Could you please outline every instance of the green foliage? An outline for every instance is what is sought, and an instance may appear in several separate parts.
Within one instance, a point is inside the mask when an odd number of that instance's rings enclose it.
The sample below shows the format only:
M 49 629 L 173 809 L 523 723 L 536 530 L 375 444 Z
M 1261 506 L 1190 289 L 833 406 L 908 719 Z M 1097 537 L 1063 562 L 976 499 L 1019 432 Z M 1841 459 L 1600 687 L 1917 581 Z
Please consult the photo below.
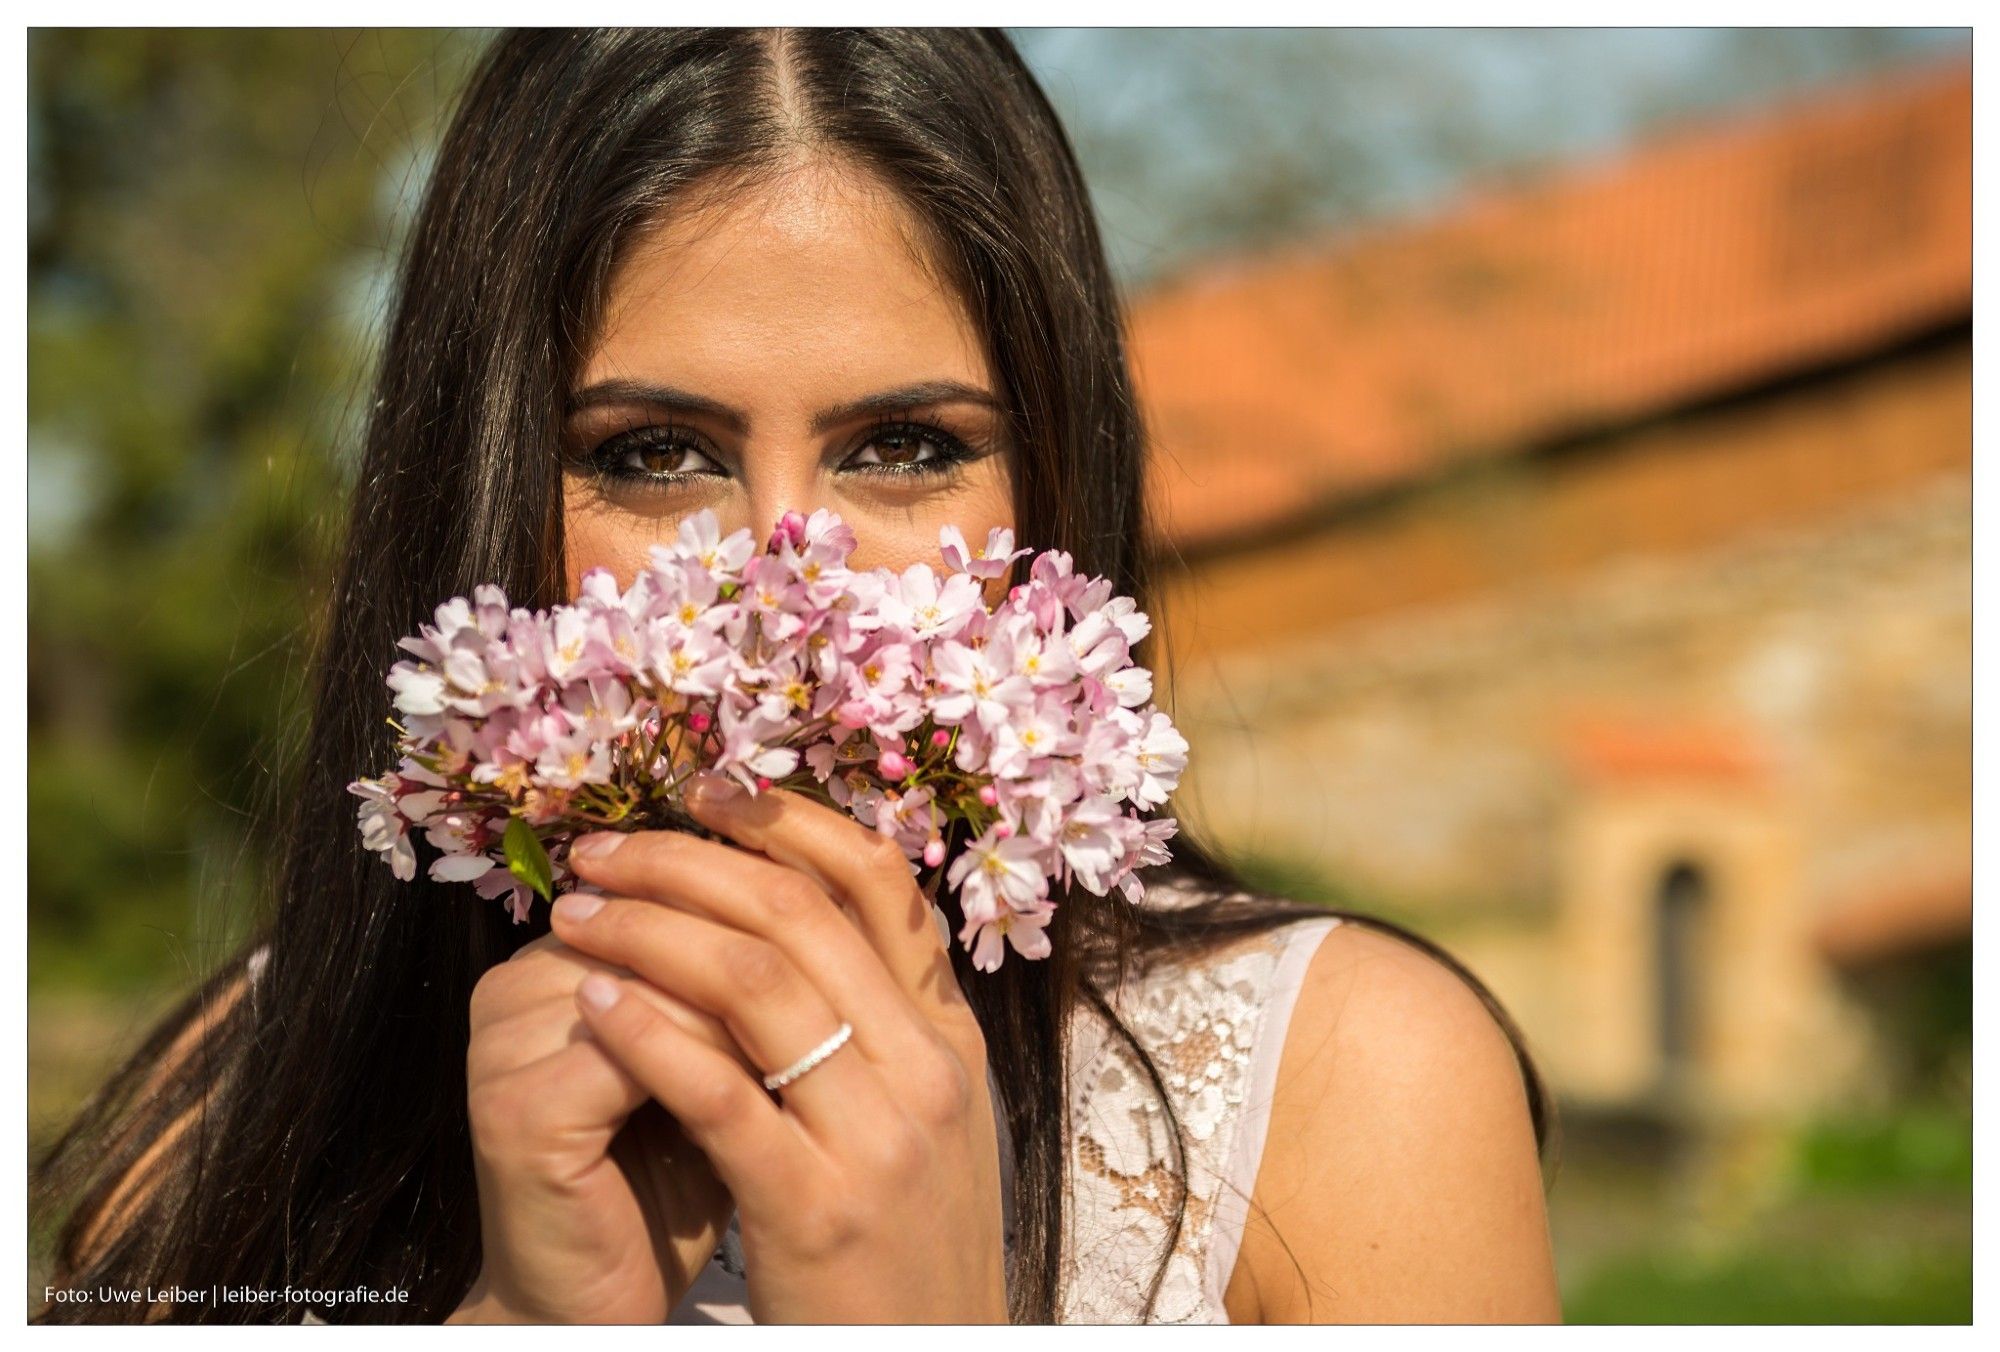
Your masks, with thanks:
M 1368 911 L 1381 914 L 1381 899 L 1364 895 L 1334 878 L 1318 863 L 1294 857 L 1265 853 L 1230 852 L 1229 862 L 1248 887 L 1268 894 L 1331 907 Z
M 1804 1133 L 1800 1143 L 1798 1169 L 1803 1186 L 1862 1193 L 1907 1188 L 1956 1189 L 1969 1196 L 1972 1180 L 1972 1123 L 1969 1113 L 1946 1107 L 1917 1106 L 1883 1117 L 1818 1123 Z
M 1318 861 L 1289 855 L 1231 850 L 1226 857 L 1247 886 L 1272 895 L 1360 913 L 1397 924 L 1442 942 L 1495 923 L 1514 926 L 1539 920 L 1539 898 L 1506 898 L 1503 904 L 1491 895 L 1437 895 L 1418 897 L 1356 883 L 1341 877 Z
M 1738 1226 L 1690 1226 L 1671 1182 L 1647 1180 L 1663 1192 L 1637 1214 L 1644 1220 L 1607 1244 L 1558 1249 L 1565 1268 L 1565 1316 L 1572 1323 L 1867 1323 L 1900 1324 L 1963 1323 L 1971 1317 L 1971 1117 L 1964 1105 L 1932 1100 L 1873 1116 L 1829 1118 L 1801 1129 L 1794 1144 L 1796 1163 L 1776 1197 Z M 1608 1204 L 1601 1161 L 1565 1175 L 1557 1188 L 1587 1195 L 1564 1197 L 1571 1217 L 1588 1207 L 1599 1224 L 1617 1208 Z
M 240 929 L 228 885 L 261 877 L 265 851 L 256 813 L 278 793 L 317 596 L 327 570 L 376 315 L 400 217 L 469 42 L 410 31 L 370 34 L 274 30 L 39 30 L 30 35 L 29 357 L 30 361 L 29 834 L 31 980 L 127 987 L 203 968 L 213 955 L 194 950 Z
M 1604 1266 L 1565 1300 L 1565 1319 L 1576 1324 L 1919 1324 L 1970 1323 L 1972 1308 L 1972 1271 L 1970 1242 L 1885 1243 L 1863 1232 L 1817 1243 L 1755 1246 L 1712 1259 L 1685 1255 L 1640 1254 Z

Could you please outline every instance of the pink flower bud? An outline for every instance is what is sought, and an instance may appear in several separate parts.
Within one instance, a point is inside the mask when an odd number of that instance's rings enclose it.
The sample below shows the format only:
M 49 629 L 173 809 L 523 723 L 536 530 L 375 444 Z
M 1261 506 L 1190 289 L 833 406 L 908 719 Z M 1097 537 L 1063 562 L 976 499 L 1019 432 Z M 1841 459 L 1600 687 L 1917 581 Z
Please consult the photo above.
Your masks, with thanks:
M 923 861 L 927 867 L 936 868 L 944 862 L 945 854 L 945 848 L 941 839 L 933 838 L 926 843 L 923 853 Z
M 796 510 L 789 510 L 780 518 L 779 529 L 784 537 L 796 546 L 804 542 L 807 519 L 802 513 Z
M 710 728 L 712 721 L 708 713 L 697 711 L 689 715 L 687 722 L 689 728 L 697 734 L 704 733 Z
M 882 775 L 888 779 L 897 780 L 904 778 L 911 772 L 912 767 L 908 758 L 898 751 L 889 750 L 882 753 L 878 761 L 878 767 Z
M 983 784 L 978 791 L 978 796 L 981 803 L 989 807 L 997 805 L 997 793 L 992 784 Z
M 996 822 L 993 829 L 997 839 L 1006 840 L 1014 834 L 1014 828 L 1004 820 Z
M 764 776 L 757 776 L 755 780 L 757 788 L 760 792 L 768 790 L 772 787 L 772 780 Z
M 930 739 L 932 747 L 943 748 L 950 744 L 950 735 L 945 729 L 936 729 Z

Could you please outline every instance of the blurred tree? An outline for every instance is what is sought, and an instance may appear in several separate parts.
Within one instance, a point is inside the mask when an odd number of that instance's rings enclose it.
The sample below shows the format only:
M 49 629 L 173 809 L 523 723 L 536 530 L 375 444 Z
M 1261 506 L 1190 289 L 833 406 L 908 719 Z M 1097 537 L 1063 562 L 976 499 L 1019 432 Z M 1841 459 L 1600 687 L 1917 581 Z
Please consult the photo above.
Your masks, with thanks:
M 311 598 L 342 492 L 342 458 L 401 216 L 417 190 L 438 111 L 464 68 L 465 37 L 414 32 L 40 30 L 30 35 L 29 355 L 30 425 L 29 734 L 30 982 L 148 983 L 206 963 L 187 946 L 226 937 L 232 916 L 208 905 L 263 862 L 245 828 L 259 795 L 273 791 L 286 710 L 300 681 Z

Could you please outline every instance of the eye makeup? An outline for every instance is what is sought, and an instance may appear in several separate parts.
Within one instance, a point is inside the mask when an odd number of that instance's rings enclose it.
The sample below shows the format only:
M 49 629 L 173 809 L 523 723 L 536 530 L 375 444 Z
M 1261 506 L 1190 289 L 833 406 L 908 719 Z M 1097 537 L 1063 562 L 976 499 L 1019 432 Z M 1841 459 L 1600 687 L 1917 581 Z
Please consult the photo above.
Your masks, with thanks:
M 681 423 L 644 423 L 618 431 L 572 454 L 572 463 L 608 488 L 666 489 L 728 475 L 723 456 L 702 433 Z M 990 453 L 990 447 L 970 443 L 938 421 L 904 409 L 882 414 L 860 434 L 835 468 L 838 473 L 864 475 L 888 481 L 944 480 Z

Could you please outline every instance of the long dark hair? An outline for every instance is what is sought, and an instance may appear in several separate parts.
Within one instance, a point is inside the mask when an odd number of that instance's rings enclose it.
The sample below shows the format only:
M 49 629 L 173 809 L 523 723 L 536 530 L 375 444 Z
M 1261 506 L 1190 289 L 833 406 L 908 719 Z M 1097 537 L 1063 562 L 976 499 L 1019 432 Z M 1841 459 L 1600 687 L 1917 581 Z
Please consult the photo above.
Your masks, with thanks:
M 807 154 L 839 156 L 881 175 L 926 225 L 988 344 L 1014 420 L 1016 523 L 1023 545 L 1060 548 L 1143 603 L 1149 594 L 1142 505 L 1143 427 L 1130 382 L 1119 303 L 1075 157 L 1056 116 L 1009 41 L 996 31 L 938 30 L 512 32 L 486 51 L 443 142 L 403 263 L 365 435 L 365 452 L 316 668 L 311 719 L 279 824 L 282 859 L 257 935 L 164 1021 L 37 1168 L 37 1203 L 66 1209 L 57 1280 L 77 1286 L 403 1288 L 407 1304 L 367 1306 L 368 1318 L 435 1322 L 454 1309 L 478 1271 L 480 1242 L 463 1081 L 469 997 L 480 974 L 544 930 L 426 879 L 400 883 L 360 846 L 345 783 L 388 762 L 383 674 L 402 636 L 440 599 L 492 580 L 525 605 L 566 600 L 558 440 L 561 411 L 622 243 L 693 187 L 738 184 Z M 1109 989 L 1133 961 L 1329 912 L 1247 893 L 1212 854 L 1186 835 L 1176 842 L 1178 879 L 1200 902 L 1171 910 L 1075 895 L 1059 911 L 1054 957 L 963 982 L 988 1036 L 999 1101 L 1014 1144 L 1016 1243 L 1008 1282 L 1017 1322 L 1056 1318 L 1067 1136 L 1065 1082 L 1047 1064 L 1079 1002 L 1096 1008 L 1141 1058 L 1172 1121 L 1174 1108 L 1151 1058 L 1117 1019 Z M 1464 977 L 1515 1041 L 1540 1143 L 1549 1137 L 1548 1098 L 1511 1020 L 1476 979 L 1432 944 L 1382 920 L 1353 916 L 1432 952 Z M 297 1320 L 303 1300 L 243 1305 L 188 1302 L 170 1318 Z M 145 1317 L 146 1310 L 92 1304 L 90 1317 Z M 79 1319 L 83 1306 L 55 1304 L 43 1318 Z M 260 947 L 269 954 L 254 985 L 244 970 Z

